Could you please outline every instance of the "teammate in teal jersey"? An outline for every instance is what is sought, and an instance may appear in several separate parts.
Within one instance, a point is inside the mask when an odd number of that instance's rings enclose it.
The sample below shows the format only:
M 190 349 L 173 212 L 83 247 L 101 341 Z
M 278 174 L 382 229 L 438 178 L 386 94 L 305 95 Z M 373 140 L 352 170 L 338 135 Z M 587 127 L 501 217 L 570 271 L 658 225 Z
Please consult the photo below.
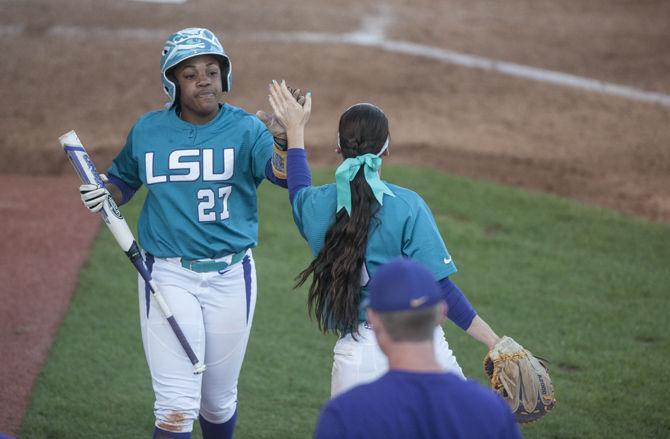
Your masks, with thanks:
M 108 171 L 107 188 L 88 185 L 81 186 L 82 200 L 92 210 L 97 211 L 110 192 L 118 204 L 126 203 L 143 184 L 147 193 L 138 224 L 139 241 L 146 253 L 146 263 L 198 357 L 203 359 L 208 369 L 201 375 L 194 375 L 191 364 L 141 278 L 138 278 L 142 338 L 155 394 L 155 438 L 189 438 L 195 418 L 199 418 L 204 439 L 232 437 L 237 413 L 237 383 L 251 327 L 257 292 L 255 267 L 251 249 L 256 246 L 258 238 L 256 189 L 264 178 L 286 187 L 272 172 L 273 138 L 257 116 L 223 102 L 223 93 L 231 90 L 231 62 L 217 38 L 208 29 L 190 28 L 175 33 L 168 38 L 162 53 L 161 71 L 164 88 L 171 101 L 169 108 L 144 114 L 131 129 L 124 147 Z
M 287 170 L 289 194 L 295 222 L 316 258 L 298 277 L 299 285 L 311 278 L 308 300 L 309 311 L 315 316 L 322 331 L 333 331 L 341 336 L 335 346 L 331 386 L 331 395 L 335 396 L 355 385 L 374 380 L 387 371 L 388 364 L 365 317 L 365 300 L 368 294 L 367 285 L 370 278 L 382 264 L 398 257 L 408 257 L 426 266 L 438 280 L 448 306 L 447 317 L 490 349 L 500 339 L 486 322 L 480 318 L 460 290 L 448 278 L 456 272 L 456 267 L 441 237 L 430 209 L 419 195 L 408 189 L 382 181 L 380 175 L 382 157 L 388 156 L 389 136 L 388 121 L 382 110 L 371 104 L 357 104 L 346 110 L 340 118 L 337 151 L 345 159 L 336 171 L 336 184 L 311 187 L 311 177 L 304 149 L 304 128 L 311 112 L 311 95 L 303 106 L 286 97 L 291 95 L 285 84 L 272 83 L 270 87 L 270 102 L 278 119 L 287 130 L 288 142 Z M 439 325 L 434 333 L 436 357 L 443 368 L 463 378 L 463 373 L 445 339 L 443 330 Z

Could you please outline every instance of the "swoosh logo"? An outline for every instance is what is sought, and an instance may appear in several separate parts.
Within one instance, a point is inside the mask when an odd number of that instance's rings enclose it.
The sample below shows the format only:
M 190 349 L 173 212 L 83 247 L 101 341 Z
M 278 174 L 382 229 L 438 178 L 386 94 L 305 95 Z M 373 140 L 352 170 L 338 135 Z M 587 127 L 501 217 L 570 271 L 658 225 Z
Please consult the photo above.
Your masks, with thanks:
M 450 256 L 448 259 L 446 258 L 443 259 L 443 262 L 446 264 L 448 264 L 452 262 L 452 258 Z
M 423 296 L 418 298 L 412 299 L 410 301 L 410 306 L 413 308 L 419 307 L 420 306 L 427 302 L 428 298 L 427 296 Z

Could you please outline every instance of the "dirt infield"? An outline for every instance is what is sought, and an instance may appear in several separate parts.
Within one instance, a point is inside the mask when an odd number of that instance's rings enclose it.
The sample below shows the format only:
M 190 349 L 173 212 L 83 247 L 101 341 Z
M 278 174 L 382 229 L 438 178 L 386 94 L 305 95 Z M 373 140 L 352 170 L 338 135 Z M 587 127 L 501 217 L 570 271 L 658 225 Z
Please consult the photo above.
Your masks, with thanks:
M 308 2 L 303 0 L 226 2 L 191 0 L 181 6 L 112 0 L 0 0 L 0 47 L 4 53 L 0 68 L 0 143 L 0 215 L 3 237 L 1 307 L 0 431 L 16 432 L 33 381 L 64 311 L 97 225 L 80 207 L 69 166 L 58 147 L 58 135 L 75 128 L 100 168 L 105 168 L 124 141 L 128 129 L 140 114 L 160 107 L 164 99 L 159 82 L 158 62 L 165 37 L 176 29 L 193 25 L 209 27 L 219 35 L 233 61 L 234 81 L 230 102 L 250 110 L 267 107 L 265 86 L 271 78 L 280 78 L 313 91 L 313 113 L 307 135 L 312 162 L 335 164 L 334 146 L 337 118 L 343 109 L 358 101 L 375 102 L 388 113 L 392 131 L 391 162 L 425 165 L 457 174 L 558 194 L 657 221 L 670 221 L 670 107 L 662 105 L 444 61 L 437 56 L 448 51 L 500 61 L 559 72 L 661 94 L 670 95 L 670 54 L 667 50 L 670 4 L 666 2 L 513 0 L 506 2 L 417 0 Z M 398 47 L 413 47 L 416 54 L 398 53 Z M 28 178 L 27 174 L 53 177 Z M 77 233 L 67 226 L 77 223 Z

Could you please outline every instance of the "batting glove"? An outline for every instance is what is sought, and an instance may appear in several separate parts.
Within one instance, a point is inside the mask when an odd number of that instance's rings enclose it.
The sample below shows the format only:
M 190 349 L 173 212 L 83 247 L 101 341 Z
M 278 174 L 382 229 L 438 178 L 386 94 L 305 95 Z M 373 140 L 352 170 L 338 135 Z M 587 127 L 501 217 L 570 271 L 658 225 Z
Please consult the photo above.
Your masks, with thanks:
M 286 151 L 287 147 L 287 139 L 286 130 L 276 118 L 274 114 L 269 114 L 261 110 L 259 110 L 256 114 L 259 119 L 263 122 L 268 130 L 272 134 L 275 143 L 281 151 Z M 301 90 L 298 88 L 293 88 L 287 85 L 287 87 L 293 96 L 300 105 L 303 105 L 305 101 L 305 96 L 301 94 Z
M 83 204 L 92 212 L 97 212 L 101 210 L 105 200 L 112 195 L 103 184 L 103 186 L 96 184 L 82 184 L 79 188 L 80 193 Z M 103 183 L 108 181 L 107 177 L 103 174 L 100 174 Z
M 273 114 L 269 114 L 264 111 L 259 110 L 256 114 L 259 119 L 263 122 L 268 130 L 272 135 L 274 139 L 275 144 L 280 147 L 281 150 L 287 150 L 287 141 L 286 130 L 279 122 Z

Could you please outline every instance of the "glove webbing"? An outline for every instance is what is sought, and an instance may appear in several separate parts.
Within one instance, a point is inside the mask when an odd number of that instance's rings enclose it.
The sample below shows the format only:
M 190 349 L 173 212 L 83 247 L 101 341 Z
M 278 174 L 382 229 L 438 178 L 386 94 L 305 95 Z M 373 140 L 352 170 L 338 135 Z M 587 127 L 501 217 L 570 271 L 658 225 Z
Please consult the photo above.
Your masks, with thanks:
M 500 363 L 511 361 L 519 360 L 528 356 L 526 352 L 516 352 L 511 354 L 502 353 L 494 360 L 490 359 L 490 357 L 487 357 L 487 360 L 493 362 L 493 372 L 491 378 L 491 382 L 494 387 L 497 388 L 501 386 L 504 388 L 508 395 L 512 395 L 508 384 L 499 378 L 499 372 L 501 368 Z M 486 366 L 486 360 L 485 363 Z

